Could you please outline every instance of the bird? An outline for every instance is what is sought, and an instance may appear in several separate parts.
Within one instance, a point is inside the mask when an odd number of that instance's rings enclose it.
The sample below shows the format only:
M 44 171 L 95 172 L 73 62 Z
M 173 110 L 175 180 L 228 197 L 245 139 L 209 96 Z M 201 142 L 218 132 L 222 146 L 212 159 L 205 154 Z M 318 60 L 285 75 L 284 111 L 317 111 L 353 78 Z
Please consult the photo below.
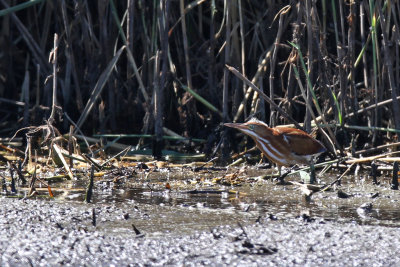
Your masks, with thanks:
M 327 151 L 322 143 L 307 133 L 299 129 L 284 127 L 277 127 L 271 128 L 265 123 L 253 117 L 252 119 L 244 123 L 224 123 L 224 126 L 237 129 L 243 133 L 251 137 L 255 142 L 257 147 L 271 162 L 275 163 L 278 167 L 279 176 L 282 182 L 281 170 L 282 166 L 291 166 L 301 164 L 312 166 L 313 162 L 313 158 Z

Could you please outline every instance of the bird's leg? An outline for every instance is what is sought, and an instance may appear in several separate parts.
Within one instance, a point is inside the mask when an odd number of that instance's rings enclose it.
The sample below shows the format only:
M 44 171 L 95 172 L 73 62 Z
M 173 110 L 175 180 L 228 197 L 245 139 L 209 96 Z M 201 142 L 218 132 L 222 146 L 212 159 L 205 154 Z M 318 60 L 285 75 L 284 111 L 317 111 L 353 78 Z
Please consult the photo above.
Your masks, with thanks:
M 282 176 L 282 174 L 281 170 L 282 166 L 278 165 L 279 176 L 278 179 L 279 180 L 278 184 L 285 184 L 284 178 L 291 172 L 291 168 L 290 167 L 289 171 L 285 172 Z
M 314 184 L 316 182 L 316 178 L 315 169 L 313 162 L 311 160 L 310 167 L 310 184 Z

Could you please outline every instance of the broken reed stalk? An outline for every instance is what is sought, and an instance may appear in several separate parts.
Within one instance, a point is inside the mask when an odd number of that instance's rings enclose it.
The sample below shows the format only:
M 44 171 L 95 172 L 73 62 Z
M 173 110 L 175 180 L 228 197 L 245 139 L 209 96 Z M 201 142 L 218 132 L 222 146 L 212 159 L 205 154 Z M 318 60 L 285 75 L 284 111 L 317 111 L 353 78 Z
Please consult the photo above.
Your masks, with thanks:
M 36 191 L 35 188 L 36 177 L 37 169 L 37 152 L 35 149 L 35 161 L 34 168 L 30 184 L 30 189 L 28 193 L 28 197 L 33 196 Z
M 378 170 L 377 167 L 378 167 L 375 160 L 373 162 L 372 160 L 371 167 L 371 173 L 370 175 L 372 176 L 372 180 L 374 185 L 378 185 L 380 183 L 377 180 L 378 172 L 377 174 Z
M 72 156 L 73 152 L 73 134 L 74 126 L 72 125 L 70 125 L 70 128 L 68 138 L 68 153 L 70 157 L 69 160 L 69 166 L 71 170 L 73 167 L 73 160 Z
M 70 167 L 65 158 L 63 154 L 63 148 L 56 143 L 58 138 L 54 138 L 52 141 L 52 146 L 51 144 L 52 149 L 52 153 L 54 153 L 53 157 L 58 157 L 65 169 L 68 175 L 69 179 L 69 180 L 73 180 L 74 177 Z
M 90 204 L 93 193 L 94 181 L 94 172 L 95 168 L 93 164 L 91 167 L 90 180 L 86 191 L 85 198 L 85 202 Z
M 50 116 L 48 120 L 49 124 L 53 124 L 57 106 L 57 63 L 58 57 L 57 53 L 58 49 L 58 35 L 56 32 L 54 35 L 54 44 L 52 52 L 50 53 L 49 60 L 52 63 L 53 67 L 53 83 L 52 102 L 52 107 Z
M 81 140 L 82 139 L 83 139 L 87 148 L 90 152 L 90 153 L 94 153 L 93 152 L 88 142 L 86 137 L 82 132 L 80 128 L 78 128 L 74 121 L 71 119 L 67 113 L 68 112 L 64 112 L 65 119 L 66 117 L 67 119 L 70 123 L 71 123 L 74 128 L 74 133 L 76 128 L 76 131 L 80 133 Z
M 346 115 L 345 118 L 347 118 L 364 113 L 370 110 L 372 110 L 385 105 L 390 104 L 393 102 L 393 99 L 389 99 L 382 101 L 377 104 L 373 104 L 364 108 L 359 109 L 354 113 L 355 112 Z M 396 99 L 397 101 L 400 100 L 400 96 L 397 96 Z
M 363 149 L 361 150 L 355 151 L 354 155 L 358 155 L 371 153 L 382 150 L 386 148 L 393 148 L 400 146 L 400 142 L 395 142 L 397 143 L 392 143 L 375 147 L 367 149 Z

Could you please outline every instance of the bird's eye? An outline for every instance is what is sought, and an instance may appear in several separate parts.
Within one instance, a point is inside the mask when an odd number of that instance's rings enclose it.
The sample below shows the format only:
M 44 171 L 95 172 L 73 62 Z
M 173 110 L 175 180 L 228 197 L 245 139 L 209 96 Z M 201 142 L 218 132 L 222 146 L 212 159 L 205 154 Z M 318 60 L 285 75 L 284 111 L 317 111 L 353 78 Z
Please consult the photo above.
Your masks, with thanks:
M 254 131 L 254 125 L 249 125 L 248 128 L 249 130 Z

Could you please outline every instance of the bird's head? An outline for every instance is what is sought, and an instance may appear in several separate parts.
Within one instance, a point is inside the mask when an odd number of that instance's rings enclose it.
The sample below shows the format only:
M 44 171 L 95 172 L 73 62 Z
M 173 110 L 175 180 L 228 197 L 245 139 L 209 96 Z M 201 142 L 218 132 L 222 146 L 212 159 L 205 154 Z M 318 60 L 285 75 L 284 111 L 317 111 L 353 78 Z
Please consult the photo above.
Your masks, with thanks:
M 252 118 L 252 119 L 245 123 L 226 123 L 224 124 L 225 126 L 237 129 L 246 134 L 252 137 L 256 138 L 260 136 L 265 130 L 269 129 L 268 125 L 265 123 L 255 118 Z

